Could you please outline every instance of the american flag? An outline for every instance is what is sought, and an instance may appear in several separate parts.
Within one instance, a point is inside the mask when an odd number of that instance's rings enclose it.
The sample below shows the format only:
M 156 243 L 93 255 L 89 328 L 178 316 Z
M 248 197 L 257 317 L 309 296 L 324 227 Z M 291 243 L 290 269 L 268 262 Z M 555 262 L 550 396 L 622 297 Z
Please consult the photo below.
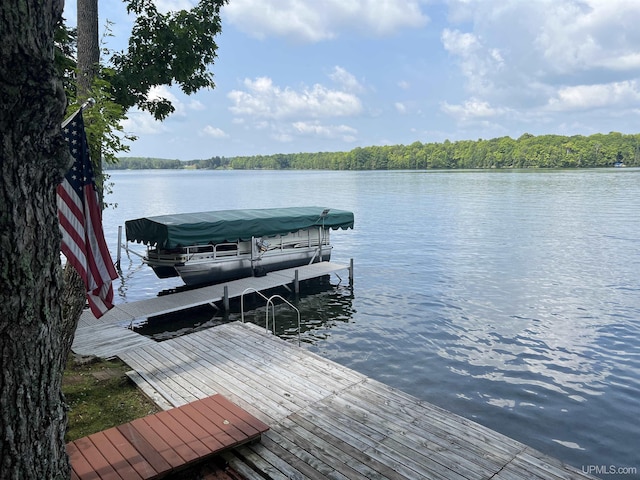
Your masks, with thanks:
M 118 277 L 104 238 L 101 210 L 91 163 L 81 110 L 63 126 L 63 132 L 75 162 L 57 189 L 58 216 L 62 238 L 61 249 L 67 260 L 77 271 L 85 284 L 88 302 L 93 314 L 97 319 L 113 307 L 113 289 L 111 281 Z

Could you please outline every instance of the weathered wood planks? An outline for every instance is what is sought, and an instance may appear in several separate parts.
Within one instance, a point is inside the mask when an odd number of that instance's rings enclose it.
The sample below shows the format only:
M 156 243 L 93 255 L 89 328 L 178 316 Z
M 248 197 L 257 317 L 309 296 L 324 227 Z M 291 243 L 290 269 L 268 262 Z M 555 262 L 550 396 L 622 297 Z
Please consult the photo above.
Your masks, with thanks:
M 475 480 L 494 478 L 517 479 L 539 478 L 562 479 L 585 479 L 590 477 L 577 470 L 498 433 L 385 385 L 288 343 L 253 325 L 236 322 L 122 353 L 120 357 L 175 406 L 218 392 L 270 426 L 259 444 L 246 445 L 225 454 L 225 460 L 250 479 L 250 471 L 271 478 L 332 478 L 355 479 L 385 478 L 402 479 L 430 478 Z

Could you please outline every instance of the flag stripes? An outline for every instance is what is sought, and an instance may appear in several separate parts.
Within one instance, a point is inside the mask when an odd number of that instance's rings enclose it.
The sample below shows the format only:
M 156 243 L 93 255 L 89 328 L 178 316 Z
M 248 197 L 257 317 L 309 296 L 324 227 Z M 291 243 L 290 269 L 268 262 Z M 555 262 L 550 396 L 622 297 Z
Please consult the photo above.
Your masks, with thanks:
M 88 302 L 93 314 L 98 318 L 108 311 L 113 305 L 113 289 L 111 281 L 118 277 L 112 261 L 104 237 L 102 225 L 102 214 L 90 159 L 82 115 L 80 110 L 64 127 L 64 134 L 75 162 L 57 189 L 58 216 L 62 238 L 61 249 L 68 261 L 76 270 L 85 284 Z

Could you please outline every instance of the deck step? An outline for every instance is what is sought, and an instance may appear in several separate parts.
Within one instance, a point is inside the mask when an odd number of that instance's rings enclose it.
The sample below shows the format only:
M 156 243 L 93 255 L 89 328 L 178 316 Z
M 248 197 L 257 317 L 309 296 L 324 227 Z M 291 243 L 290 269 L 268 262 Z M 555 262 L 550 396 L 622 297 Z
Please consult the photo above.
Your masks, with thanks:
M 217 394 L 179 407 L 157 413 L 68 443 L 67 448 L 72 468 L 72 479 L 82 480 L 107 478 L 118 479 L 155 479 L 185 468 L 241 445 L 257 440 L 270 428 L 265 424 L 221 395 Z

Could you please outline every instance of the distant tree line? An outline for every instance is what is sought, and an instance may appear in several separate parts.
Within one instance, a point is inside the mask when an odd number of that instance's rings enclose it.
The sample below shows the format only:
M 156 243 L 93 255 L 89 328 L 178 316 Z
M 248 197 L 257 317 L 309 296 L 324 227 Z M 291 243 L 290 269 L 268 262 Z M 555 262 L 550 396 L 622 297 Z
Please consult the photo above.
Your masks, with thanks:
M 142 157 L 122 157 L 124 158 L 119 158 L 117 163 L 104 165 L 105 170 L 125 170 L 129 169 L 133 170 L 148 169 L 180 169 L 185 168 L 186 164 L 179 160 L 162 159 L 158 158 Z
M 200 169 L 304 169 L 355 170 L 428 169 L 557 168 L 583 168 L 606 167 L 617 165 L 640 166 L 640 134 L 627 135 L 615 132 L 607 134 L 597 134 L 586 136 L 533 135 L 525 133 L 517 139 L 506 137 L 484 140 L 445 141 L 441 143 L 427 143 L 415 142 L 409 145 L 359 147 L 346 152 L 327 152 L 242 156 L 227 158 L 218 156 L 203 160 L 186 161 L 131 157 L 121 158 L 119 164 L 106 167 L 112 169 L 194 168 Z

